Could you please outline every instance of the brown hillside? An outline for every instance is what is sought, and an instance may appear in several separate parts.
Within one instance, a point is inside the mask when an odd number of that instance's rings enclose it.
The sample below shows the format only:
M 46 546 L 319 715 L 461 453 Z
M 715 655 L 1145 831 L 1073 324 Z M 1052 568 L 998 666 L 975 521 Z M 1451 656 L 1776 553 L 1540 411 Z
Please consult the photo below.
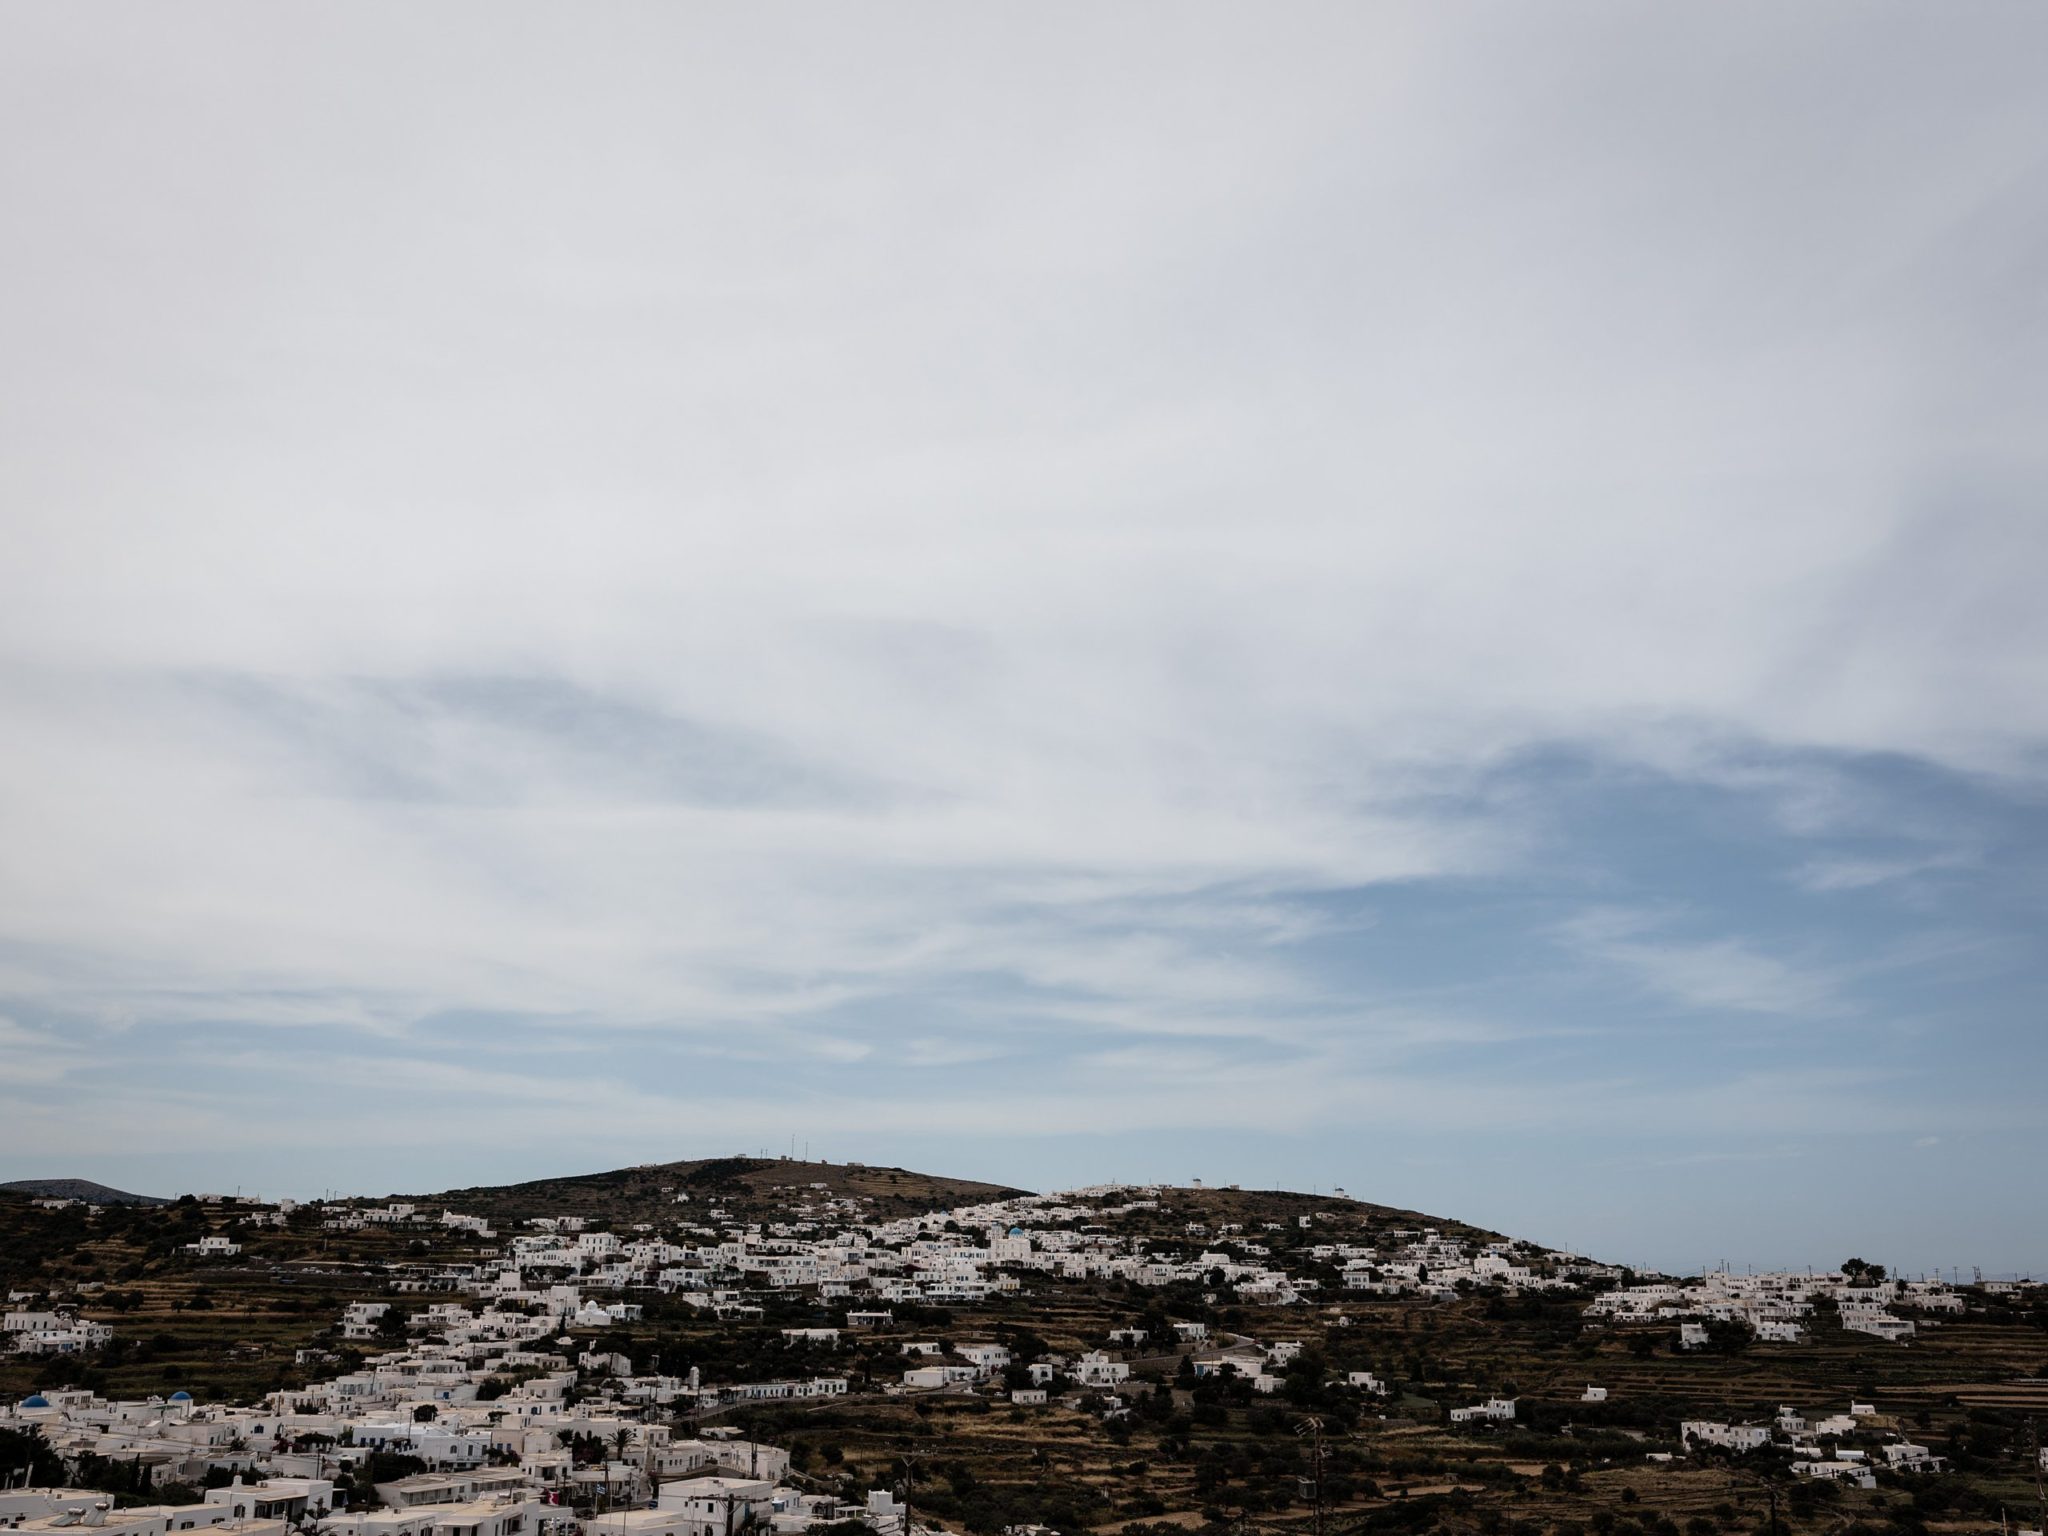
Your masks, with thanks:
M 780 1158 L 733 1157 L 650 1164 L 593 1174 L 551 1178 L 510 1185 L 462 1188 L 413 1198 L 445 1204 L 469 1213 L 508 1218 L 564 1214 L 621 1221 L 675 1220 L 680 1207 L 725 1210 L 736 1216 L 784 1218 L 831 1199 L 863 1199 L 871 1203 L 863 1208 L 880 1217 L 902 1216 L 1023 1193 L 1000 1185 L 915 1172 L 901 1168 Z

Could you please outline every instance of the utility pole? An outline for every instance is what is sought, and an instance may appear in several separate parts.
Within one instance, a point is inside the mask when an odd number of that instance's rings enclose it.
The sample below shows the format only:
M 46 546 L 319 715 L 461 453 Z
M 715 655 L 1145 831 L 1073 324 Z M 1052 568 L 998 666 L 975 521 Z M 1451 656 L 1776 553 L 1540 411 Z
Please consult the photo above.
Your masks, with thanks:
M 2044 1471 L 2038 1419 L 2030 1416 L 2029 1421 L 2029 1436 L 2037 1498 L 2037 1528 L 2048 1536 L 2048 1481 L 2044 1481 Z
M 1323 1470 L 1325 1453 L 1323 1442 L 1323 1422 L 1318 1416 L 1308 1416 L 1297 1426 L 1296 1433 L 1310 1438 L 1313 1484 L 1314 1536 L 1323 1536 L 1324 1499 Z
M 914 1530 L 912 1510 L 912 1488 L 916 1467 L 926 1453 L 920 1452 L 907 1452 L 903 1458 L 905 1466 L 903 1527 L 902 1536 L 914 1536 Z
M 1729 1470 L 1732 1478 L 1738 1485 L 1746 1483 L 1752 1486 L 1761 1486 L 1767 1495 L 1769 1514 L 1767 1536 L 1779 1536 L 1778 1513 L 1778 1488 L 1766 1475 L 1756 1472 L 1737 1469 L 1731 1466 Z

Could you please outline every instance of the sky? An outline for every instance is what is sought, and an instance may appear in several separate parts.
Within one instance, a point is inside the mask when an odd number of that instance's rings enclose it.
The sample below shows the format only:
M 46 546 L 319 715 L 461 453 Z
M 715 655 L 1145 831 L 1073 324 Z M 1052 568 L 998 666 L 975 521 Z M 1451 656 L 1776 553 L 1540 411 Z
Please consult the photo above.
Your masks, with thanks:
M 1144 4 L 71 6 L 0 11 L 0 1177 L 88 1177 L 141 1191 L 410 1192 L 765 1148 L 1056 1188 L 1122 1178 L 1336 1189 L 1645 1265 L 1837 1263 L 2048 1271 L 2048 601 L 2048 12 L 2033 4 Z

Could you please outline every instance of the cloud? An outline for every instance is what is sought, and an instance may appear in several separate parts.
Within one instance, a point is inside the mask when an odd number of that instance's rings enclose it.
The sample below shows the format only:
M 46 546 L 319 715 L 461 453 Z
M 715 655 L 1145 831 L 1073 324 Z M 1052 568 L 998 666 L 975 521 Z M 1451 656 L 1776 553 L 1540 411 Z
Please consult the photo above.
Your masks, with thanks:
M 1792 871 L 1792 880 L 1804 889 L 1821 893 L 1863 890 L 1878 886 L 1912 879 L 1920 875 L 1959 868 L 1969 862 L 1965 854 L 1949 853 L 1900 858 L 1834 857 L 1810 860 Z
M 13 1019 L 0 1014 L 0 1080 L 19 1086 L 48 1086 L 60 1084 L 73 1074 L 92 1065 L 91 1055 L 59 1037 L 47 1032 L 24 1027 Z
M 1823 969 L 1793 964 L 1737 938 L 1685 939 L 1664 932 L 1667 919 L 1637 910 L 1602 909 L 1585 913 L 1558 927 L 1557 937 L 1569 950 L 1629 974 L 1646 991 L 1689 1010 L 1809 1017 L 1835 1014 L 1846 1006 L 1838 978 Z
M 246 1145 L 237 1089 L 204 1078 L 213 1049 L 326 1062 L 346 1039 L 372 1079 L 467 1039 L 496 1067 L 538 1044 L 583 1052 L 562 1084 L 589 1135 L 675 1130 L 684 1102 L 640 1082 L 651 1052 L 679 1050 L 725 1097 L 687 1109 L 724 1135 L 778 1112 L 979 1137 L 1099 1128 L 1527 1127 L 1654 1121 L 1606 1095 L 1748 1126 L 1751 1065 L 1711 1025 L 1864 1017 L 1873 965 L 1913 937 L 1787 894 L 1919 885 L 1963 944 L 2001 920 L 1965 900 L 2040 803 L 2048 714 L 2038 325 L 2042 19 L 2016 9 L 1972 25 L 1733 5 L 1644 19 L 1591 8 L 1519 18 L 1311 5 L 1253 19 L 1225 7 L 819 19 L 800 47 L 766 15 L 640 11 L 600 29 L 521 5 L 495 16 L 489 69 L 468 34 L 368 12 L 269 25 L 16 11 L 0 22 L 0 136 L 46 149 L 0 166 L 18 237 L 0 251 L 6 560 L 0 562 L 0 1000 L 39 1037 L 10 1056 L 48 1074 L 115 1039 L 204 1144 Z M 440 1125 L 377 1110 L 388 1139 L 486 1135 L 492 1104 L 535 1115 L 536 1076 L 424 1077 L 483 1106 Z M 1892 1077 L 1826 1083 L 1828 1124 L 1891 1123 Z M 1613 814 L 1572 822 L 1542 762 L 1586 764 Z M 1996 1021 L 2007 1003 L 1953 981 L 1918 1013 Z M 1957 833 L 1957 785 L 1992 808 Z

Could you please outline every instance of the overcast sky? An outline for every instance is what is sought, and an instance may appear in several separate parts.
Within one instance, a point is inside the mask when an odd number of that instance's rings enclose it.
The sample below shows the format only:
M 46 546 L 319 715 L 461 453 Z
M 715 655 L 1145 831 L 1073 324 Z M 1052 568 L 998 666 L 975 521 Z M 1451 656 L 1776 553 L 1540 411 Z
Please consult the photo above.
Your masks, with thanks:
M 1346 1189 L 1623 1259 L 2048 1267 L 2041 1135 L 2048 1078 L 2048 11 L 2035 4 L 1059 5 L 8 5 L 0 38 L 0 1177 L 83 1175 L 142 1190 L 409 1191 L 768 1147 L 1052 1186 L 1123 1176 Z

